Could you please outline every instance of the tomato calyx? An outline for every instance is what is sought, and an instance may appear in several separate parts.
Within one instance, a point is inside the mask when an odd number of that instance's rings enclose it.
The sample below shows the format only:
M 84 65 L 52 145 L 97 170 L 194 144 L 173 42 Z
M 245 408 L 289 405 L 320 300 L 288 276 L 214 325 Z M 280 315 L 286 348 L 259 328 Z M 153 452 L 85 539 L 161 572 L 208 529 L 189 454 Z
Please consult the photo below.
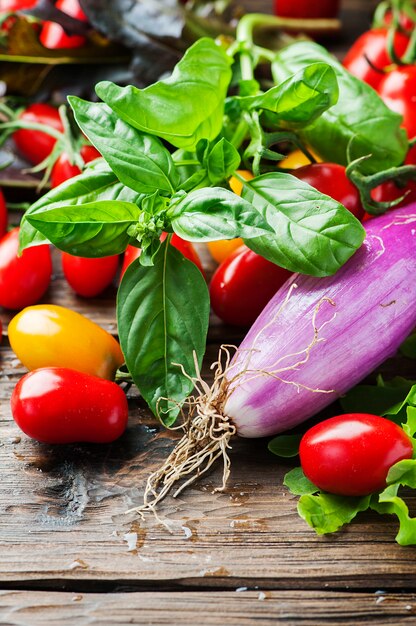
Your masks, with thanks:
M 356 159 L 349 164 L 346 169 L 346 174 L 350 181 L 356 186 L 359 191 L 362 205 L 365 211 L 371 215 L 380 215 L 403 202 L 411 192 L 406 185 L 411 181 L 416 181 L 416 165 L 412 164 L 407 164 L 385 170 L 372 174 L 363 174 L 360 167 L 364 161 L 370 158 L 370 155 Z M 397 183 L 398 190 L 403 189 L 403 193 L 398 197 L 392 200 L 378 201 L 373 198 L 372 191 L 390 181 Z

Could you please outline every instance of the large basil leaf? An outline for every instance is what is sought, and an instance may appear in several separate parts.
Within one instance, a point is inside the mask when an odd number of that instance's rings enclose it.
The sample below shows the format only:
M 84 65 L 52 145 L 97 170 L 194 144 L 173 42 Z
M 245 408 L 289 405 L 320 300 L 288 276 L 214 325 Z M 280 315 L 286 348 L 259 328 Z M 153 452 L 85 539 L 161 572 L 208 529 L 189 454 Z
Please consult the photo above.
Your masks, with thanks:
M 74 112 L 77 123 L 93 144 L 98 149 L 120 181 L 138 193 L 151 194 L 155 192 L 170 194 L 174 192 L 179 180 L 172 157 L 169 152 L 156 137 L 144 134 L 123 121 L 106 104 L 88 102 L 77 97 L 71 96 L 68 99 Z
M 242 196 L 259 210 L 276 232 L 274 237 L 266 236 L 247 240 L 246 244 L 256 252 L 271 261 L 291 271 L 318 276 L 332 275 L 345 263 L 360 246 L 366 234 L 359 221 L 339 203 L 328 196 L 324 195 L 309 185 L 286 173 L 272 173 L 263 175 L 245 183 L 243 189 Z
M 212 141 L 221 131 L 225 97 L 231 77 L 230 59 L 223 50 L 212 39 L 202 38 L 189 48 L 182 59 L 176 66 L 171 76 L 142 90 L 132 86 L 122 88 L 110 82 L 101 82 L 96 87 L 97 94 L 122 119 L 132 126 L 146 133 L 153 134 L 165 139 L 178 148 L 194 149 L 200 139 L 205 138 Z
M 179 412 L 178 404 L 182 403 L 193 387 L 192 382 L 184 376 L 177 364 L 181 364 L 189 375 L 195 375 L 194 351 L 200 365 L 204 353 L 209 317 L 209 297 L 207 287 L 201 272 L 166 240 L 155 255 L 153 267 L 142 267 L 138 259 L 132 263 L 125 272 L 119 289 L 117 301 L 117 312 L 120 341 L 128 369 L 140 391 L 152 410 L 168 425 L 174 422 Z
M 372 155 L 362 166 L 363 172 L 370 173 L 401 164 L 407 151 L 408 143 L 405 131 L 400 128 L 402 117 L 388 108 L 374 90 L 369 86 L 350 74 L 327 50 L 313 42 L 296 42 L 277 53 L 275 61 L 272 65 L 274 79 L 278 83 L 299 70 L 313 63 L 322 62 L 329 64 L 335 70 L 339 87 L 339 101 L 311 125 L 302 131 L 303 140 L 316 150 L 323 159 L 342 164 L 348 164 L 348 153 L 351 161 L 362 156 Z
M 338 101 L 338 86 L 335 71 L 326 63 L 314 63 L 302 69 L 280 84 L 270 89 L 265 93 L 257 96 L 247 97 L 239 99 L 240 105 L 247 109 L 261 109 L 272 114 L 266 119 L 277 125 L 284 127 L 298 127 L 312 122 Z
M 51 190 L 34 203 L 23 216 L 20 229 L 20 245 L 21 251 L 25 248 L 43 244 L 48 242 L 47 237 L 39 232 L 28 220 L 29 216 L 62 206 L 71 206 L 82 205 L 101 200 L 116 200 L 138 204 L 141 199 L 141 195 L 122 184 L 104 162 L 88 168 L 80 175 L 65 182 L 58 187 Z
M 219 187 L 211 187 L 199 189 L 189 193 L 177 204 L 170 210 L 171 225 L 176 234 L 189 241 L 198 242 L 212 241 L 224 239 L 232 239 L 238 237 L 250 238 L 273 233 L 273 229 L 267 221 L 253 205 L 230 191 Z
M 141 210 L 133 203 L 118 201 L 98 201 L 82 205 L 53 208 L 45 211 L 28 215 L 26 220 L 60 249 L 76 256 L 91 257 L 101 257 L 122 253 L 126 248 L 130 238 L 127 234 L 128 227 L 137 222 Z

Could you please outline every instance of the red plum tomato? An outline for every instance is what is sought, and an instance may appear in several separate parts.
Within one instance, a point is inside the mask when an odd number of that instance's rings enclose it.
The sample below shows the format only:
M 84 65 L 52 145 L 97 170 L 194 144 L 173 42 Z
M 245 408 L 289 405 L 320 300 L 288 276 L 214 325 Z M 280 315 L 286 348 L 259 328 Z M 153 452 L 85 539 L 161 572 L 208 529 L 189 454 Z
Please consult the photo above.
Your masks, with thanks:
M 347 177 L 343 166 L 335 163 L 315 163 L 294 170 L 291 174 L 315 188 L 322 193 L 331 197 L 345 206 L 357 219 L 362 219 L 364 212 L 361 204 L 359 191 L 355 186 Z
M 394 70 L 385 75 L 378 87 L 378 93 L 382 99 L 389 108 L 403 116 L 403 126 L 406 130 L 410 139 L 416 138 L 416 65 L 405 65 Z
M 66 253 L 62 253 L 62 266 L 65 277 L 68 283 L 77 294 L 84 297 L 94 297 L 100 294 L 111 284 L 117 273 L 119 261 L 119 256 L 117 255 L 98 258 L 87 258 L 75 256 Z
M 53 188 L 57 187 L 64 182 L 80 174 L 82 170 L 75 164 L 73 164 L 66 153 L 62 153 L 58 158 L 54 164 L 51 171 L 51 187 Z M 98 158 L 101 156 L 97 149 L 93 146 L 89 145 L 83 145 L 80 150 L 80 154 L 85 164 Z
M 401 460 L 412 458 L 413 450 L 412 441 L 400 427 L 390 420 L 370 414 L 345 414 L 325 420 L 307 431 L 301 440 L 299 451 L 301 466 L 306 477 L 322 490 L 330 493 L 347 496 L 362 496 L 379 491 L 386 486 L 386 478 L 390 467 Z
M 295 1 L 291 0 L 274 0 L 274 13 L 281 17 L 300 18 L 298 19 L 327 18 L 335 18 L 338 14 L 340 4 L 340 0 L 299 0 Z
M 13 133 L 13 139 L 16 146 L 24 157 L 29 161 L 35 165 L 41 163 L 52 151 L 56 142 L 55 138 L 42 131 L 21 128 Z M 27 107 L 19 116 L 19 120 L 26 122 L 41 124 L 48 126 L 60 132 L 64 131 L 58 109 L 47 104 L 35 103 Z
M 292 274 L 288 271 L 270 262 L 243 245 L 223 261 L 215 271 L 210 284 L 210 290 L 211 306 L 218 317 L 227 324 L 244 327 L 250 326 L 256 319 L 271 298 L 280 287 Z
M 354 43 L 347 53 L 343 61 L 343 66 L 355 76 L 377 89 L 379 84 L 383 78 L 383 70 L 392 63 L 387 51 L 388 29 L 384 28 L 378 28 L 363 33 Z M 397 56 L 400 57 L 404 54 L 409 43 L 409 37 L 402 32 L 396 32 L 394 40 L 394 49 Z
M 61 25 L 55 22 L 50 21 L 46 21 L 43 26 L 39 37 L 40 41 L 45 48 L 52 49 L 66 49 L 82 47 L 86 42 L 86 37 L 79 35 L 67 35 Z M 55 7 L 73 18 L 87 23 L 88 19 L 80 6 L 78 0 L 57 0 Z
M 17 384 L 12 394 L 11 401 L 12 415 L 19 428 L 28 436 L 41 442 L 52 444 L 63 444 L 84 442 L 101 443 L 109 443 L 121 436 L 126 429 L 128 417 L 128 403 L 123 390 L 115 383 L 104 379 L 67 368 L 50 367 L 38 369 L 25 375 Z
M 52 268 L 51 254 L 47 244 L 29 248 L 24 250 L 21 256 L 17 256 L 19 244 L 19 228 L 15 228 L 4 236 L 0 241 L 0 306 L 14 310 L 18 310 L 37 303 L 47 290 L 51 280 Z

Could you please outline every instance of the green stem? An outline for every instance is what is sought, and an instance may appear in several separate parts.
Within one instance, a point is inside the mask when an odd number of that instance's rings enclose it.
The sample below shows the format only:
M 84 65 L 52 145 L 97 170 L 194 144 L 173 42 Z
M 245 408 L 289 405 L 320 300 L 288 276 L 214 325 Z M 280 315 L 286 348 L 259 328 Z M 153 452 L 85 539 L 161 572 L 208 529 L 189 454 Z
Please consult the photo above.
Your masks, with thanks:
M 199 161 L 194 159 L 189 159 L 187 160 L 183 160 L 175 161 L 175 166 L 179 167 L 184 166 L 194 165 L 196 166 L 201 165 Z
M 237 27 L 236 37 L 239 42 L 253 43 L 253 33 L 256 28 L 265 27 L 287 30 L 300 31 L 305 33 L 318 31 L 323 32 L 335 32 L 339 30 L 341 22 L 337 19 L 307 19 L 287 18 L 258 13 L 251 13 L 242 17 Z
M 238 149 L 246 138 L 249 127 L 247 122 L 243 116 L 239 122 L 231 140 L 231 144 Z
M 58 140 L 62 140 L 63 134 L 59 131 L 55 129 L 45 125 L 33 122 L 23 121 L 17 120 L 15 121 L 0 123 L 0 130 L 7 129 L 19 129 L 23 128 L 29 130 L 41 131 L 53 137 Z

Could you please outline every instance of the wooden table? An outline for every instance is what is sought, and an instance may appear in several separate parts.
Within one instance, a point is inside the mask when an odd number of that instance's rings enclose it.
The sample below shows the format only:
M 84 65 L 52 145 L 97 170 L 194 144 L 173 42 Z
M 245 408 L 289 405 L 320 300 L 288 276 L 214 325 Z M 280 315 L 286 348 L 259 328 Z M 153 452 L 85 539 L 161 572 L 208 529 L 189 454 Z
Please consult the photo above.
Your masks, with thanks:
M 0 451 L 1 465 L 0 500 L 0 624 L 24 626 L 143 624 L 190 625 L 343 624 L 373 623 L 378 624 L 416 623 L 416 549 L 399 547 L 393 540 L 396 528 L 394 520 L 371 513 L 361 515 L 357 521 L 336 535 L 318 538 L 296 514 L 296 501 L 281 484 L 287 466 L 267 452 L 266 441 L 235 440 L 231 454 L 232 472 L 226 493 L 211 493 L 220 481 L 219 469 L 187 490 L 178 500 L 167 500 L 160 512 L 172 521 L 171 535 L 150 516 L 143 522 L 124 511 L 141 502 L 146 477 L 168 455 L 176 437 L 156 424 L 135 391 L 129 392 L 130 420 L 128 431 L 118 442 L 108 446 L 85 445 L 54 447 L 37 443 L 20 434 L 11 417 L 9 400 L 13 387 L 25 372 L 4 338 L 1 346 L 0 399 Z M 45 301 L 64 304 L 85 314 L 115 333 L 114 292 L 90 302 L 72 296 L 58 269 Z M 207 364 L 213 359 L 222 340 L 238 342 L 242 335 L 213 321 L 208 347 Z M 346 13 L 349 22 L 365 27 L 370 4 L 349 2 Z M 346 46 L 346 38 L 337 43 L 339 50 Z M 392 372 L 398 365 L 391 361 L 388 366 Z M 3 323 L 9 318 L 2 312 Z

